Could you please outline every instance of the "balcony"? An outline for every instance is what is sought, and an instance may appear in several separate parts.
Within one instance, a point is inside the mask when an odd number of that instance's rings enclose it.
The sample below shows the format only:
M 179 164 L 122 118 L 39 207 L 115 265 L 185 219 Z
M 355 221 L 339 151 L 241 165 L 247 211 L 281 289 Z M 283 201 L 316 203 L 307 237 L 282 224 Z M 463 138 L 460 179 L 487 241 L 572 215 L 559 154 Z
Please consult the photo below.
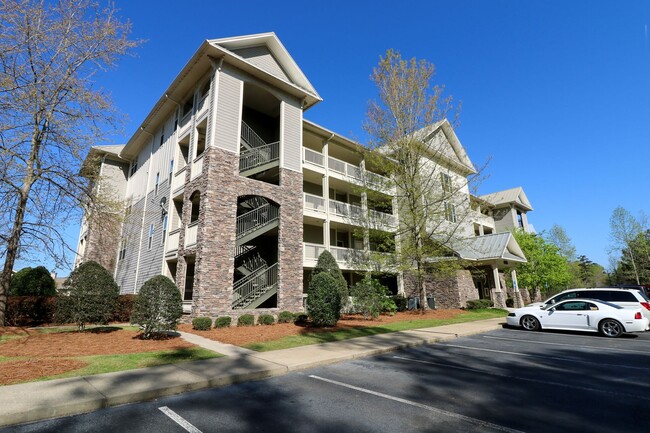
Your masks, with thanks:
M 173 177 L 172 182 L 171 188 L 172 192 L 172 196 L 175 196 L 182 192 L 185 182 L 185 178 L 186 166 L 176 172 Z
M 342 161 L 332 157 L 328 157 L 328 167 L 330 171 L 334 176 L 342 179 L 352 183 L 360 184 L 363 180 L 361 168 L 352 164 Z
M 397 219 L 394 215 L 381 212 L 370 209 L 369 212 L 369 220 L 371 228 L 397 228 Z
M 187 248 L 196 244 L 197 243 L 198 229 L 198 221 L 194 221 L 187 226 L 185 234 L 185 247 Z
M 179 244 L 179 240 L 180 230 L 178 229 L 170 233 L 167 240 L 166 247 L 166 251 L 165 255 L 167 258 L 171 257 L 175 257 L 177 254 Z
M 325 198 L 318 196 L 312 194 L 304 193 L 304 200 L 303 202 L 304 206 L 304 210 L 311 213 L 315 212 L 320 213 L 326 213 Z
M 204 161 L 203 155 L 199 155 L 193 162 L 192 164 L 191 175 L 191 180 L 195 179 L 196 178 L 202 174 L 203 170 L 203 159 Z
M 198 102 L 198 103 L 196 111 L 196 118 L 198 119 L 202 116 L 204 112 L 207 112 L 207 108 L 209 104 L 206 103 L 209 94 L 205 94 Z
M 334 200 L 329 199 L 329 210 L 331 215 L 340 217 L 342 219 L 347 223 L 353 223 L 358 226 L 360 222 L 363 222 L 363 210 L 360 206 Z
M 323 154 L 307 148 L 303 147 L 303 162 L 305 166 L 320 173 L 324 173 L 324 156 Z
M 341 268 L 348 269 L 359 269 L 363 267 L 365 255 L 364 251 L 350 248 L 329 246 L 329 250 L 334 257 Z M 314 267 L 321 253 L 326 250 L 325 245 L 308 243 L 303 243 L 303 265 L 309 267 Z

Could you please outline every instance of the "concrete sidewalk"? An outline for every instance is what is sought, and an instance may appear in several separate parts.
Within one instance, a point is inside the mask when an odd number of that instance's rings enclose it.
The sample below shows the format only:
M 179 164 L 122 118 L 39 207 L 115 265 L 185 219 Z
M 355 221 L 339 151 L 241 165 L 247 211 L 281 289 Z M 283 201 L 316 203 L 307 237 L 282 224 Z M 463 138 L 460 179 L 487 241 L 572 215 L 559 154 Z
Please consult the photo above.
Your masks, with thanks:
M 492 319 L 363 337 L 337 342 L 333 342 L 260 353 L 234 346 L 215 342 L 193 334 L 182 333 L 182 337 L 193 343 L 228 356 L 220 358 L 90 376 L 4 386 L 0 387 L 0 426 L 4 426 L 78 414 L 116 405 L 138 402 L 189 391 L 278 376 L 289 372 L 392 351 L 404 348 L 443 341 L 500 328 L 504 322 L 503 318 Z

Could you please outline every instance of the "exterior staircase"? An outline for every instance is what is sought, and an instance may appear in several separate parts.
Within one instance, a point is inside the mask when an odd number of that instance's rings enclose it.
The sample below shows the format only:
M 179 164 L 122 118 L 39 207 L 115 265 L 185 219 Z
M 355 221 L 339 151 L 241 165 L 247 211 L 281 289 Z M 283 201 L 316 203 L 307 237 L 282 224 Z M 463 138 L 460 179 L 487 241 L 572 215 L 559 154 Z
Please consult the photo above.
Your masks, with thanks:
M 279 226 L 279 208 L 261 197 L 253 196 L 239 203 L 237 212 L 242 214 L 237 217 L 236 230 L 236 247 L 235 256 L 236 274 L 241 277 L 233 283 L 233 294 L 232 309 L 251 309 L 256 308 L 277 293 L 278 283 L 278 263 L 269 264 L 263 258 L 257 246 L 247 244 L 252 240 Z
M 240 152 L 239 167 L 240 175 L 248 177 L 270 169 L 279 165 L 279 141 L 271 143 L 267 143 L 248 125 L 242 120 L 241 131 Z

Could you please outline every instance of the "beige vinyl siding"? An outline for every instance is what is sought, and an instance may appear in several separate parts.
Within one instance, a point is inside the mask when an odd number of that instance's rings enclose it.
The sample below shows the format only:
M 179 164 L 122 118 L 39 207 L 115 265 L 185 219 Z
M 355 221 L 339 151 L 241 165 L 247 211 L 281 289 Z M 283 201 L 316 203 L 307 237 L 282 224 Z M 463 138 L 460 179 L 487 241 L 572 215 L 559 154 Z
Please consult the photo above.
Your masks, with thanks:
M 140 245 L 140 240 L 142 225 L 142 219 L 145 201 L 144 198 L 132 204 L 130 213 L 126 218 L 122 228 L 122 234 L 119 244 L 117 254 L 122 244 L 121 241 L 126 239 L 126 253 L 125 258 L 117 262 L 115 279 L 120 288 L 121 294 L 130 294 L 135 293 L 135 280 L 137 272 L 138 256 Z
M 275 58 L 273 56 L 266 46 L 259 46 L 257 47 L 252 47 L 233 51 L 237 54 L 247 60 L 252 64 L 275 76 L 285 80 L 290 81 L 287 75 Z
M 294 100 L 290 100 L 282 102 L 282 113 L 281 117 L 282 121 L 281 128 L 281 167 L 300 172 L 302 168 L 301 167 L 302 131 L 302 110 L 298 102 Z
M 224 68 L 219 75 L 218 93 L 216 106 L 216 125 L 214 146 L 229 151 L 237 153 L 239 152 L 241 112 L 242 102 L 243 82 L 233 76 Z

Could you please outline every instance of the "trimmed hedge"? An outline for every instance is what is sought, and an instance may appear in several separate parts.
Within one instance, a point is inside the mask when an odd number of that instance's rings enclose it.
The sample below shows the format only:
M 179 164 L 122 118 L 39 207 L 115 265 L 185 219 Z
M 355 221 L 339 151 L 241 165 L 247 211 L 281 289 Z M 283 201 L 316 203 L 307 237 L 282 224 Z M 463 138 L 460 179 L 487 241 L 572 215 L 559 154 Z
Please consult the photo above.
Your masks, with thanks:
M 341 302 L 338 280 L 326 272 L 322 272 L 312 277 L 309 287 L 309 295 L 307 298 L 307 310 L 313 325 L 317 327 L 330 326 L 335 326 L 340 318 Z
M 129 323 L 131 318 L 131 314 L 133 309 L 133 305 L 136 299 L 136 295 L 130 294 L 120 295 L 118 296 L 114 312 L 110 320 L 112 322 L 116 322 Z
M 467 305 L 466 309 L 484 309 L 493 307 L 494 305 L 493 301 L 488 299 L 479 299 L 475 300 L 468 300 L 466 304 Z
M 135 301 L 133 312 L 130 323 L 139 325 L 142 331 L 144 340 L 156 337 L 166 330 L 175 330 L 178 323 L 182 315 L 182 299 L 179 291 L 174 282 L 167 277 L 162 275 L 158 275 L 149 279 L 143 284 Z
M 199 330 L 203 331 L 210 330 L 212 326 L 212 319 L 208 317 L 197 317 L 192 320 L 192 326 L 194 330 Z
M 250 314 L 244 314 L 238 318 L 237 325 L 238 326 L 253 326 L 255 321 L 254 315 Z
M 8 296 L 7 301 L 5 314 L 6 326 L 35 326 L 45 324 L 53 323 L 58 298 L 55 296 Z
M 279 313 L 278 318 L 278 323 L 290 323 L 294 322 L 295 318 L 295 315 L 291 312 L 287 311 L 283 311 Z
M 275 317 L 269 314 L 263 314 L 258 317 L 258 324 L 261 325 L 271 325 L 275 324 Z
M 232 318 L 229 316 L 221 316 L 216 319 L 214 325 L 215 328 L 224 328 L 229 327 L 231 326 Z

